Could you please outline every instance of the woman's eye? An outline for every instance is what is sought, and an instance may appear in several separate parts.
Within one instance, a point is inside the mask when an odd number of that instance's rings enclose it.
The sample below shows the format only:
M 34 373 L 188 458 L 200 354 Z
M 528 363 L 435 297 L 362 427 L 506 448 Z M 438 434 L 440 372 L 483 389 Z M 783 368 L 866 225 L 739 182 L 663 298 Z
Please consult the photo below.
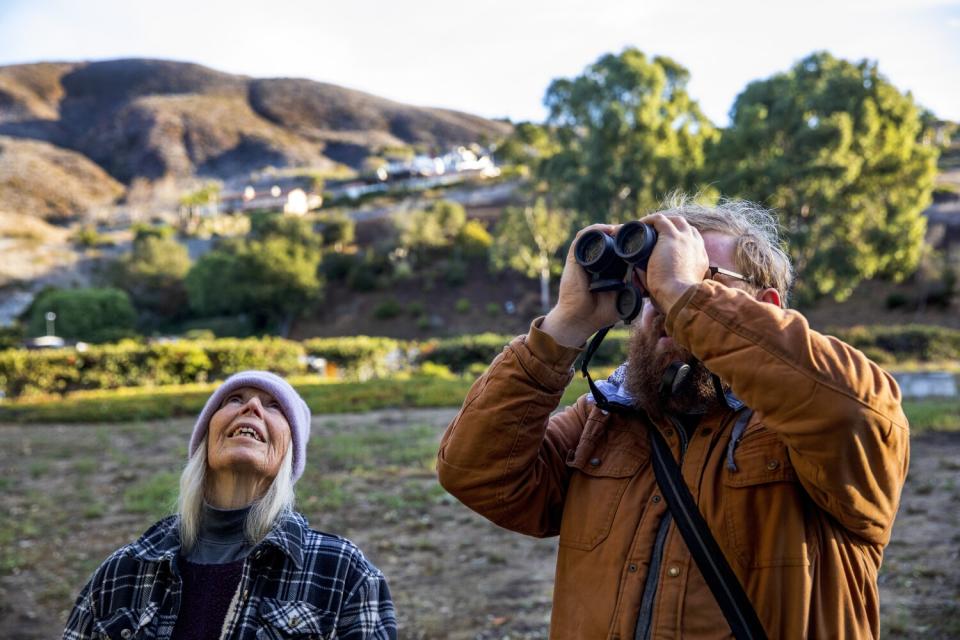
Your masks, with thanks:
M 238 395 L 234 395 L 227 398 L 226 403 L 240 403 L 242 402 L 242 398 Z
M 268 404 L 268 409 L 279 411 L 281 407 L 279 403 L 277 402 L 272 402 Z

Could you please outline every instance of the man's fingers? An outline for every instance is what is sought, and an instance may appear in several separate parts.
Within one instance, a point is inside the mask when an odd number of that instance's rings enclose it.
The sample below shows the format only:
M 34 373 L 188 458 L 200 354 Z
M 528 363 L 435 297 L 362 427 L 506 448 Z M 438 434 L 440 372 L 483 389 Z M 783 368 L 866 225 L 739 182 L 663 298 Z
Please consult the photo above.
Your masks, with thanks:
M 652 226 L 657 230 L 658 234 L 666 234 L 668 235 L 678 230 L 678 227 L 673 218 L 671 218 L 661 213 L 655 213 L 644 217 L 640 221 Z

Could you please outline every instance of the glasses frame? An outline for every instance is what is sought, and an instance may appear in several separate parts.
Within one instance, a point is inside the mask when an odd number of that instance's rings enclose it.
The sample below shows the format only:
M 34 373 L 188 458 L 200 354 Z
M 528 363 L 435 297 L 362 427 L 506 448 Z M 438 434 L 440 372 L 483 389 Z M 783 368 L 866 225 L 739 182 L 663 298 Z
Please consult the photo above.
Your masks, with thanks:
M 740 280 L 749 284 L 755 284 L 754 278 L 714 265 L 710 265 L 708 269 L 710 273 L 710 279 L 714 279 L 717 274 Z

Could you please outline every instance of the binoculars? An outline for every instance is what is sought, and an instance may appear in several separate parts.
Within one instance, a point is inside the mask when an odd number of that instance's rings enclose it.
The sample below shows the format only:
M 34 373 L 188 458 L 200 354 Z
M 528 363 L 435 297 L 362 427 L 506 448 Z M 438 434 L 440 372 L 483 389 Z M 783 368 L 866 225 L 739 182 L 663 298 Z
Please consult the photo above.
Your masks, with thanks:
M 584 233 L 576 242 L 574 249 L 575 259 L 588 273 L 591 279 L 589 290 L 593 292 L 617 291 L 616 308 L 619 316 L 627 325 L 638 315 L 642 307 L 644 294 L 626 277 L 631 268 L 645 270 L 658 236 L 653 226 L 637 221 L 632 221 L 623 225 L 614 237 L 595 230 Z

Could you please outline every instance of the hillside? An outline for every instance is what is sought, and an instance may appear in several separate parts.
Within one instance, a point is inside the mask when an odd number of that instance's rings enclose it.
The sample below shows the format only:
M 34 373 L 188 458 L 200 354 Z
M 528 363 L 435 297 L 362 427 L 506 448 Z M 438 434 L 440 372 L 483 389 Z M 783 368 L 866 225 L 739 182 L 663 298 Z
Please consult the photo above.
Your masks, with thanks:
M 22 212 L 48 219 L 63 219 L 121 199 L 126 186 L 148 187 L 157 183 L 202 178 L 229 178 L 267 167 L 307 166 L 322 170 L 338 163 L 358 166 L 365 157 L 385 147 L 415 145 L 439 149 L 498 137 L 509 131 L 509 125 L 458 112 L 407 105 L 329 84 L 299 79 L 257 79 L 219 72 L 196 64 L 157 60 L 132 59 L 85 63 L 43 63 L 0 67 L 0 210 Z M 74 179 L 60 179 L 66 164 L 76 168 Z

